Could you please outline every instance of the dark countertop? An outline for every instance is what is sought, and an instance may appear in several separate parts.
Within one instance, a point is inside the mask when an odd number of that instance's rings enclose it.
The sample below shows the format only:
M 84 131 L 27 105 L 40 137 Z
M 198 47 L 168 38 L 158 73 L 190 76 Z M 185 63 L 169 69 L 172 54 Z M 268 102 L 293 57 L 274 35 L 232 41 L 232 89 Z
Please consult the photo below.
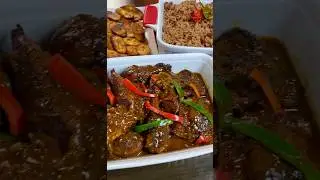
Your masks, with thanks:
M 107 180 L 134 180 L 138 179 L 159 180 L 214 180 L 213 169 L 213 154 L 208 155 L 200 156 L 199 157 L 168 163 L 157 165 L 135 168 L 120 170 L 111 171 L 107 172 Z

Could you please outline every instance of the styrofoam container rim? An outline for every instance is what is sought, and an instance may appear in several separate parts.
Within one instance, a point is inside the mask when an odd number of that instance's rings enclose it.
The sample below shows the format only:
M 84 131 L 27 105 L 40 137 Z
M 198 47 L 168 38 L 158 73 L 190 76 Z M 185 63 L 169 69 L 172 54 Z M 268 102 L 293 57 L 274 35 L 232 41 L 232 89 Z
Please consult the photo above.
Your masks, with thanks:
M 112 69 L 119 73 L 126 69 L 128 67 L 134 65 L 142 66 L 145 65 L 154 65 L 160 63 L 171 64 L 173 72 L 178 72 L 184 69 L 189 70 L 193 72 L 197 72 L 201 74 L 207 86 L 211 99 L 213 96 L 213 58 L 207 54 L 199 53 L 183 53 L 179 54 L 164 54 L 143 56 L 129 57 L 120 57 L 109 59 L 107 61 L 107 70 L 108 72 Z M 125 159 L 119 160 L 115 160 L 107 161 L 107 171 L 112 170 L 130 168 L 171 162 L 190 158 L 208 154 L 215 153 L 213 145 L 206 145 L 204 146 L 196 147 L 165 153 Z

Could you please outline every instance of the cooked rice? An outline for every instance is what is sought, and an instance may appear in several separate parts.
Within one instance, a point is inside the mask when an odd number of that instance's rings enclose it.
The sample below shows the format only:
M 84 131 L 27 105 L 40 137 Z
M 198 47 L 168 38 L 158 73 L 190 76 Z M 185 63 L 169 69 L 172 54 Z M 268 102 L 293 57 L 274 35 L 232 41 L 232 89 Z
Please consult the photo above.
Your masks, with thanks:
M 179 4 L 175 4 L 167 2 L 164 5 L 164 15 L 163 36 L 163 40 L 169 44 L 185 46 L 202 47 L 213 47 L 213 21 L 215 19 L 211 20 L 204 19 L 200 22 L 196 23 L 191 19 L 191 15 L 196 6 L 201 6 L 193 0 L 191 1 L 184 1 Z

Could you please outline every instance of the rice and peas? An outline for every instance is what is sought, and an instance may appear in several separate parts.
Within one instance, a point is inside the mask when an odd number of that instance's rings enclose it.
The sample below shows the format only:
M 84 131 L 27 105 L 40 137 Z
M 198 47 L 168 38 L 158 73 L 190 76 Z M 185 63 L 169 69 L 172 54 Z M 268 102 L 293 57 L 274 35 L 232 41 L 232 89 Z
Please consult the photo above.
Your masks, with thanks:
M 170 2 L 166 2 L 164 5 L 164 15 L 163 36 L 163 40 L 170 44 L 183 46 L 202 47 L 213 47 L 213 24 L 214 18 L 212 17 L 211 19 L 201 18 L 201 21 L 194 21 L 192 15 L 196 8 L 201 10 L 201 4 L 194 1 L 184 1 L 179 4 L 174 4 Z M 213 12 L 213 3 L 209 5 Z

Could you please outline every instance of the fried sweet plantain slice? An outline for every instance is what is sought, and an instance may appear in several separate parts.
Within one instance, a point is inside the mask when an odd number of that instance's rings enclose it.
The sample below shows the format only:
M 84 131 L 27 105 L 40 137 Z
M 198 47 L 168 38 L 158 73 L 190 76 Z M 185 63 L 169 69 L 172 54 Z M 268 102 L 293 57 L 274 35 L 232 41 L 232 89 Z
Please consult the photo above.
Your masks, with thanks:
M 117 9 L 116 8 L 116 12 L 127 19 L 133 19 L 134 21 L 138 21 L 142 19 L 143 17 L 143 12 L 134 6 L 135 5 L 130 4 L 128 5 L 126 5 L 121 7 Z
M 135 38 L 135 34 L 133 32 L 127 31 L 127 37 L 130 38 Z
M 107 11 L 107 18 L 114 21 L 118 21 L 122 18 L 121 17 L 118 13 Z
M 127 38 L 123 38 L 123 39 L 126 44 L 126 45 L 135 46 L 139 45 L 140 43 L 140 41 L 134 38 L 125 37 Z
M 127 31 L 126 33 L 126 29 L 125 29 L 123 24 L 121 23 L 117 23 L 116 25 L 111 28 L 112 32 L 117 35 L 122 37 L 126 37 Z
M 107 58 L 118 57 L 121 55 L 117 52 L 113 50 L 109 49 L 107 49 Z
M 144 44 L 141 44 L 137 46 L 137 51 L 139 55 L 147 55 L 151 53 L 151 50 L 148 45 Z
M 138 41 L 143 42 L 145 41 L 145 37 L 144 34 L 139 34 L 135 33 L 134 36 Z
M 118 36 L 112 36 L 111 39 L 112 44 L 115 50 L 119 53 L 125 54 L 126 52 L 126 48 L 125 43 L 123 39 L 124 38 L 122 38 Z
M 131 30 L 135 33 L 139 34 L 143 34 L 145 32 L 144 27 L 142 22 L 132 22 L 130 25 Z
M 138 52 L 137 47 L 139 46 L 129 46 L 131 45 L 125 47 L 127 47 L 127 54 L 131 56 L 139 55 L 138 54 Z
M 133 37 L 135 37 L 133 29 L 131 27 L 131 23 L 124 23 L 124 28 L 126 29 L 127 33 L 127 37 L 135 38 Z
M 129 4 L 122 7 L 122 8 L 130 12 L 131 14 L 132 12 L 132 18 L 136 21 L 138 21 L 142 19 L 143 17 L 143 12 L 137 8 L 133 5 L 131 4 Z
M 121 8 L 126 10 L 129 11 L 135 11 L 136 8 L 135 5 L 131 4 L 128 4 L 121 7 Z
M 144 16 L 142 12 L 138 9 L 137 8 L 137 12 L 136 10 L 133 15 L 133 19 L 136 21 L 138 21 L 142 20 L 143 16 Z
M 132 19 L 127 19 L 123 17 L 122 16 L 119 22 L 123 23 L 124 25 L 129 24 L 133 22 Z
M 122 16 L 128 19 L 133 19 L 134 15 L 134 13 L 132 11 L 125 9 L 121 7 L 121 8 L 116 9 L 116 12 Z
M 117 26 L 117 22 L 111 20 L 107 20 L 107 32 L 112 32 L 112 29 L 116 24 Z
M 127 37 L 135 37 L 135 34 L 144 34 L 144 30 L 145 31 L 142 23 L 135 22 L 132 22 L 128 23 L 124 23 L 123 25 L 127 32 Z M 139 39 L 141 39 L 140 37 Z
M 107 36 L 107 48 L 113 50 L 114 50 L 113 46 L 111 41 L 112 33 L 109 33 L 108 31 Z

